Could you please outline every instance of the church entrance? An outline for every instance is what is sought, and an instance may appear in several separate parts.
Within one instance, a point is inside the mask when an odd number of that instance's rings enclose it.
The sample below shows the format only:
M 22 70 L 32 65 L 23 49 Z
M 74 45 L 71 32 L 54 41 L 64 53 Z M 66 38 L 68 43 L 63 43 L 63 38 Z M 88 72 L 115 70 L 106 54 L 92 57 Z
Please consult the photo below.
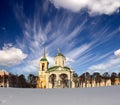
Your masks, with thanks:
M 61 74 L 60 76 L 60 80 L 61 88 L 68 88 L 69 87 L 68 84 L 68 75 L 66 74 Z
M 52 88 L 55 88 L 56 76 L 55 74 L 51 74 L 49 77 L 49 81 L 52 85 Z

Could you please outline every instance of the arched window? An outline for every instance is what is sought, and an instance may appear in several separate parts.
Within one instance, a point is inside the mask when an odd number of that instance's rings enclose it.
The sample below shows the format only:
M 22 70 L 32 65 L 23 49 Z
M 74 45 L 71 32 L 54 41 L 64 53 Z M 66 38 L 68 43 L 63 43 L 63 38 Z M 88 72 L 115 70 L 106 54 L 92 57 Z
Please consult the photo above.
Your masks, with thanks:
M 42 71 L 46 70 L 45 69 L 45 64 L 43 62 L 42 67 Z

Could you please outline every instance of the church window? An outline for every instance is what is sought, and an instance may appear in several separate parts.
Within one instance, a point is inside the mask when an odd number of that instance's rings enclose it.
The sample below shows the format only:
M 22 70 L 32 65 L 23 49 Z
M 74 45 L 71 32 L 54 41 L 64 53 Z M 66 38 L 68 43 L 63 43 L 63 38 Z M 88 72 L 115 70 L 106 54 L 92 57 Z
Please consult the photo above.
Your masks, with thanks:
M 57 61 L 55 63 L 57 66 Z
M 45 70 L 45 66 L 43 62 L 42 67 L 42 71 L 44 71 Z

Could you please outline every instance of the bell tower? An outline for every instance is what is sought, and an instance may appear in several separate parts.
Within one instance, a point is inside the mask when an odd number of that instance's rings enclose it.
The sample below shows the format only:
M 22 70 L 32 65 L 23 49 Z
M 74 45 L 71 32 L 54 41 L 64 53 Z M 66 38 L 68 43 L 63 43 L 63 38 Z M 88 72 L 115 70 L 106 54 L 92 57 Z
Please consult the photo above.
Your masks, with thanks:
M 46 88 L 46 72 L 48 71 L 48 67 L 49 63 L 46 57 L 46 52 L 44 48 L 44 53 L 43 57 L 40 61 L 39 70 L 39 74 L 38 81 L 39 79 L 38 84 L 38 86 L 36 87 L 41 88 Z

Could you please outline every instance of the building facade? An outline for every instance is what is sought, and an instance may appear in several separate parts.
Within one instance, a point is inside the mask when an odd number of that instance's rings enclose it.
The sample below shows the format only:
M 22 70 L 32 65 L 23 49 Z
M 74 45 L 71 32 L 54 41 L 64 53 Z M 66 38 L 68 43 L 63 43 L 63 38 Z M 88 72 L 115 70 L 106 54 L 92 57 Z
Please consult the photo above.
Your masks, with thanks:
M 49 68 L 49 63 L 47 59 L 45 49 L 44 51 L 44 55 L 42 59 L 40 61 L 39 70 L 38 75 L 37 88 L 74 88 L 74 82 L 72 81 L 73 79 L 73 70 L 69 67 L 65 66 L 66 60 L 66 58 L 60 51 L 59 49 L 58 52 L 56 56 L 54 58 L 54 66 Z
M 90 83 L 88 80 L 87 83 L 80 84 L 79 87 L 85 88 L 86 87 L 100 87 L 107 86 L 111 86 L 111 80 L 109 79 L 105 81 L 107 82 L 105 84 L 104 80 L 100 80 L 102 81 L 100 83 L 96 83 L 96 81 L 94 80 Z M 117 85 L 118 85 L 117 81 L 116 84 Z
M 4 70 L 0 70 L 0 87 L 9 87 L 9 83 L 8 79 L 9 73 L 8 72 Z

